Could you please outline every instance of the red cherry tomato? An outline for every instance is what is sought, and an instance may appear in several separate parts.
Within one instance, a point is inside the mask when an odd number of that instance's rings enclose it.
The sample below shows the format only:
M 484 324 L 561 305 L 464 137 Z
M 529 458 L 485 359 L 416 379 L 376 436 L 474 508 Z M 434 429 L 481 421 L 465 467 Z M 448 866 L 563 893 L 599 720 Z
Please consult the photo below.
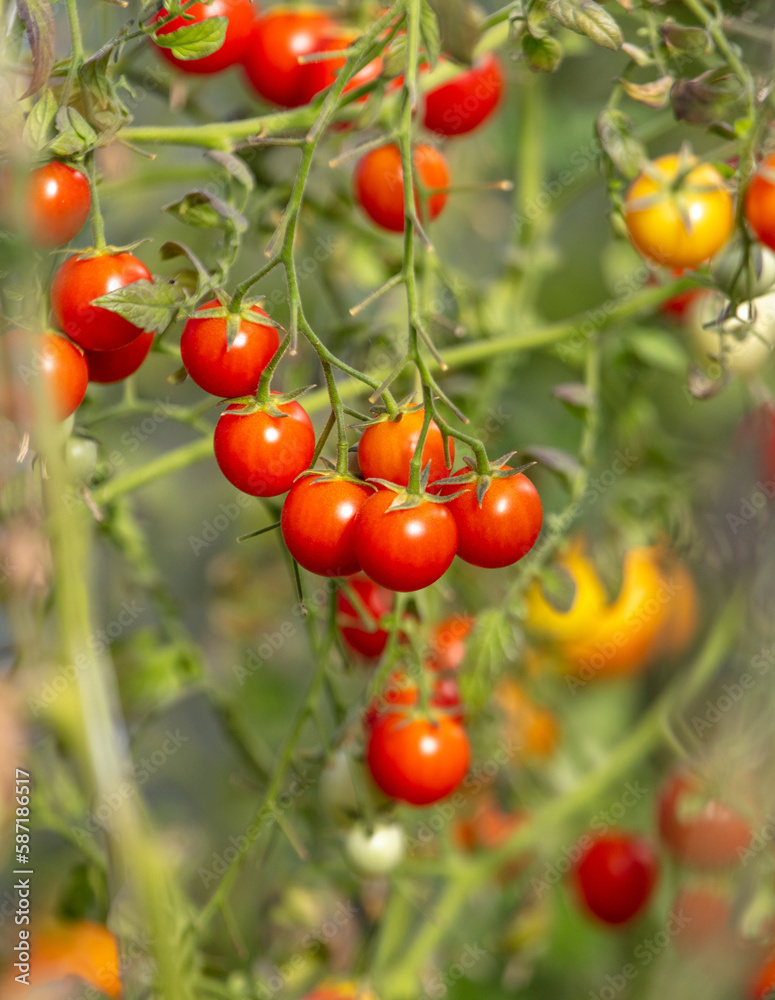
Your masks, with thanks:
M 296 401 L 279 405 L 286 417 L 273 417 L 261 409 L 248 414 L 237 404 L 228 407 L 218 421 L 214 436 L 214 448 L 216 461 L 226 478 L 241 491 L 254 496 L 269 497 L 279 495 L 289 490 L 296 477 L 309 466 L 315 447 L 315 436 L 312 424 L 306 412 Z
M 375 582 L 392 590 L 404 592 L 418 590 L 428 586 L 440 578 L 449 567 L 454 557 L 457 543 L 457 532 L 454 519 L 445 505 L 423 501 L 415 508 L 387 511 L 396 494 L 389 490 L 381 490 L 367 499 L 358 513 L 355 524 L 355 552 L 364 572 Z
M 359 161 L 354 174 L 354 187 L 356 199 L 366 213 L 377 225 L 391 232 L 404 232 L 403 175 L 399 147 L 394 144 L 388 144 L 366 153 Z M 421 185 L 429 195 L 425 203 L 425 213 L 422 212 L 419 191 L 415 190 L 415 203 L 418 215 L 434 219 L 439 215 L 447 201 L 446 189 L 450 184 L 450 175 L 447 162 L 443 155 L 432 146 L 420 144 L 414 147 L 413 159 L 415 171 Z
M 369 631 L 363 627 L 361 618 L 343 590 L 339 590 L 336 599 L 337 620 L 340 633 L 345 644 L 354 652 L 368 659 L 377 659 L 382 655 L 389 637 L 387 630 L 380 628 Z M 358 576 L 348 581 L 348 585 L 353 588 L 369 619 L 375 626 L 381 618 L 393 611 L 394 593 L 377 585 L 364 576 Z
M 418 806 L 431 804 L 445 798 L 461 784 L 468 770 L 470 762 L 470 747 L 464 728 L 456 721 L 444 716 L 433 719 L 419 717 L 413 718 L 398 711 L 380 716 L 370 731 L 367 748 L 367 763 L 375 783 L 388 796 Z
M 14 372 L 15 382 L 9 386 L 0 388 L 3 415 L 26 428 L 33 425 L 36 418 L 36 380 L 42 379 L 42 387 L 51 408 L 51 417 L 60 422 L 73 414 L 84 398 L 88 384 L 88 369 L 83 353 L 73 344 L 63 337 L 52 334 L 35 335 L 21 330 L 10 330 L 4 336 L 2 342 L 7 353 L 8 370 Z
M 636 835 L 618 832 L 596 837 L 579 860 L 574 871 L 576 888 L 581 902 L 588 911 L 606 924 L 617 925 L 626 923 L 641 913 L 648 904 L 658 877 L 659 868 L 657 857 L 649 841 Z
M 466 650 L 466 639 L 474 625 L 475 619 L 468 615 L 458 613 L 445 619 L 434 627 L 430 639 L 430 652 L 425 662 L 429 668 L 437 671 L 450 670 L 458 670 L 464 658 Z
M 424 126 L 428 129 L 443 136 L 453 136 L 467 133 L 479 127 L 496 109 L 500 101 L 504 87 L 503 72 L 499 61 L 494 54 L 488 53 L 473 67 L 460 73 L 452 79 L 428 92 L 425 96 Z
M 216 396 L 228 398 L 255 394 L 262 372 L 279 347 L 279 337 L 276 328 L 270 325 L 242 320 L 234 342 L 228 347 L 226 318 L 197 318 L 196 314 L 185 323 L 180 345 L 183 363 L 189 375 L 199 387 Z M 200 305 L 201 310 L 217 308 L 220 304 L 217 298 Z M 250 311 L 261 317 L 267 317 L 266 313 L 256 305 Z
M 308 103 L 319 93 L 335 83 L 339 71 L 345 64 L 345 57 L 308 63 L 304 67 L 305 73 L 298 93 L 303 99 L 300 103 Z M 344 88 L 345 93 L 367 84 L 378 78 L 382 70 L 382 60 L 378 58 L 371 61 L 352 78 Z M 357 37 L 357 35 L 340 33 L 323 39 L 312 51 L 317 52 L 338 51 L 347 49 Z
M 249 81 L 259 96 L 272 103 L 288 108 L 300 106 L 306 103 L 315 92 L 312 88 L 315 75 L 319 72 L 312 63 L 299 64 L 299 57 L 319 50 L 327 38 L 337 35 L 337 25 L 317 10 L 275 10 L 262 15 L 256 19 L 244 58 L 244 68 Z
M 658 802 L 658 820 L 661 839 L 672 855 L 679 861 L 697 868 L 722 868 L 738 864 L 741 856 L 749 847 L 752 831 L 747 821 L 722 801 L 706 794 L 699 778 L 684 772 L 676 772 L 668 780 L 661 792 Z
M 85 350 L 84 353 L 88 367 L 89 381 L 104 384 L 114 383 L 123 380 L 136 372 L 141 366 L 150 352 L 153 342 L 154 336 L 153 332 L 145 332 L 123 348 L 105 351 Z
M 751 1000 L 770 1000 L 775 989 L 775 958 L 770 958 L 758 971 L 749 988 L 748 994 Z
M 20 188 L 20 213 L 15 212 L 16 193 L 14 189 L 14 179 L 11 170 L 3 170 L 0 176 L 0 214 L 11 222 L 17 222 L 35 245 L 44 248 L 63 246 L 76 236 L 88 218 L 91 202 L 89 181 L 81 171 L 57 161 L 53 161 L 32 171 Z
M 745 195 L 745 215 L 751 228 L 760 241 L 771 249 L 775 250 L 775 154 L 770 154 L 750 182 Z
M 358 461 L 361 473 L 366 479 L 377 478 L 405 486 L 409 483 L 409 466 L 418 442 L 424 418 L 424 409 L 407 411 L 398 421 L 386 420 L 370 425 L 364 430 L 358 445 Z M 445 465 L 443 441 L 438 425 L 432 420 L 423 448 L 422 466 L 431 463 L 429 483 L 450 475 L 450 469 Z M 454 460 L 454 441 L 449 440 L 450 462 Z
M 194 25 L 215 17 L 226 17 L 228 22 L 224 41 L 220 48 L 208 56 L 184 61 L 173 54 L 172 50 L 156 46 L 161 56 L 169 63 L 184 73 L 200 75 L 220 72 L 242 61 L 246 51 L 254 24 L 254 8 L 250 0 L 209 0 L 209 3 L 195 3 L 180 15 L 158 30 L 158 35 L 166 35 L 184 27 Z M 169 11 L 162 8 L 150 23 L 154 23 L 167 16 Z
M 330 577 L 350 576 L 361 568 L 354 551 L 354 522 L 357 512 L 373 491 L 367 486 L 347 480 L 310 475 L 302 478 L 293 484 L 284 502 L 281 515 L 281 531 L 290 553 L 299 564 L 311 572 Z
M 519 473 L 507 478 L 493 479 L 480 507 L 477 501 L 475 482 L 441 488 L 442 494 L 450 495 L 462 489 L 462 494 L 447 504 L 455 519 L 458 530 L 458 557 L 473 565 L 488 568 L 497 568 L 510 565 L 522 558 L 531 549 L 538 537 L 542 523 L 542 505 L 536 488 L 525 475 Z M 470 470 L 461 470 L 455 475 L 462 475 Z
M 126 346 L 142 334 L 143 330 L 111 311 L 92 305 L 94 299 L 142 279 L 151 281 L 151 274 L 140 260 L 127 252 L 89 257 L 72 256 L 66 259 L 54 275 L 51 288 L 51 301 L 53 313 L 57 323 L 71 339 L 84 348 L 95 350 L 114 350 Z

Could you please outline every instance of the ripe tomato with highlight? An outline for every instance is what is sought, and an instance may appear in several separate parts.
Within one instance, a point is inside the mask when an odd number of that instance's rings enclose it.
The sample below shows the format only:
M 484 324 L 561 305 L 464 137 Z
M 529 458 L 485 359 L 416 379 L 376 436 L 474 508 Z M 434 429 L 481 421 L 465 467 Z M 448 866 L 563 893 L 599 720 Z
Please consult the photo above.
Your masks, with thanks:
M 358 461 L 361 472 L 365 479 L 378 478 L 404 486 L 408 485 L 411 460 L 416 450 L 424 419 L 424 410 L 420 408 L 403 413 L 400 420 L 383 420 L 365 428 L 358 445 Z M 433 420 L 429 427 L 422 453 L 422 467 L 430 463 L 429 482 L 448 476 L 450 471 L 445 462 L 443 439 L 438 425 Z M 450 463 L 454 458 L 454 441 L 449 440 Z
M 247 49 L 254 23 L 255 9 L 250 0 L 209 0 L 209 3 L 195 3 L 187 8 L 184 13 L 174 18 L 158 30 L 158 35 L 164 36 L 185 27 L 200 24 L 212 18 L 225 17 L 227 21 L 226 33 L 223 43 L 219 49 L 207 56 L 186 60 L 174 54 L 173 50 L 156 45 L 157 50 L 163 58 L 181 72 L 198 75 L 218 73 L 242 61 Z M 155 23 L 168 15 L 168 11 L 162 8 L 150 23 Z
M 365 154 L 359 161 L 354 174 L 355 198 L 369 218 L 382 228 L 391 232 L 404 232 L 404 191 L 403 172 L 399 147 L 394 144 L 388 144 Z M 433 220 L 442 212 L 447 200 L 446 190 L 450 184 L 450 174 L 446 159 L 440 151 L 427 144 L 418 144 L 413 150 L 413 161 L 415 172 L 427 197 L 423 203 L 419 192 L 415 189 L 415 207 L 420 218 Z

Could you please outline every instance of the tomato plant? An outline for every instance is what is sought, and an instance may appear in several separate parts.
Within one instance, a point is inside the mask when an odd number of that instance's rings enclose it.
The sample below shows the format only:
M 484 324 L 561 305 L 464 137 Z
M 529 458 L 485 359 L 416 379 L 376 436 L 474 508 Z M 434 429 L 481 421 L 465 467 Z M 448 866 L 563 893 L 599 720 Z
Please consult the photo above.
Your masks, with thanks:
M 368 217 L 382 228 L 391 232 L 403 232 L 405 223 L 404 212 L 404 183 L 400 149 L 394 144 L 386 144 L 364 155 L 358 162 L 354 175 L 354 189 L 356 199 Z M 415 190 L 415 209 L 420 217 L 432 220 L 438 217 L 446 203 L 450 177 L 446 160 L 442 153 L 430 145 L 418 144 L 413 150 L 413 166 L 423 190 L 428 193 L 427 202 L 423 202 L 420 191 Z
M 151 274 L 141 261 L 128 252 L 87 257 L 76 255 L 67 258 L 55 273 L 51 287 L 51 301 L 54 318 L 63 331 L 81 347 L 93 350 L 114 350 L 125 347 L 142 334 L 143 330 L 117 314 L 94 304 L 94 300 L 140 280 L 151 281 Z
M 618 832 L 596 837 L 580 858 L 574 870 L 575 885 L 581 901 L 586 910 L 605 924 L 620 925 L 633 920 L 643 912 L 650 900 L 658 877 L 659 867 L 656 855 L 649 841 L 642 837 L 628 833 Z
M 389 632 L 379 625 L 381 619 L 393 611 L 395 596 L 391 590 L 376 584 L 365 576 L 356 576 L 348 581 L 348 586 L 354 593 L 359 605 L 357 611 L 344 590 L 337 591 L 336 606 L 338 627 L 343 641 L 347 647 L 357 654 L 367 659 L 376 659 L 380 657 L 389 639 Z
M 240 404 L 231 404 L 220 417 L 214 434 L 214 448 L 216 460 L 224 476 L 237 488 L 253 496 L 272 497 L 287 492 L 298 475 L 309 466 L 315 447 L 314 429 L 307 414 L 299 403 L 291 401 L 275 404 L 279 415 L 260 408 L 252 410 Z
M 367 763 L 374 781 L 383 792 L 393 798 L 418 806 L 431 804 L 440 801 L 456 789 L 464 779 L 470 763 L 470 747 L 465 731 L 459 723 L 444 716 L 436 718 L 410 717 L 394 711 L 384 714 L 371 728 L 367 746 Z
M 173 49 L 157 45 L 158 53 L 179 71 L 190 74 L 211 74 L 220 72 L 241 62 L 246 53 L 254 24 L 255 8 L 250 0 L 211 0 L 207 3 L 194 3 L 187 6 L 184 13 L 170 19 L 166 6 L 162 8 L 151 21 L 152 25 L 163 20 L 163 24 L 156 29 L 155 38 L 161 38 L 172 33 L 206 23 L 212 19 L 225 19 L 225 34 L 221 43 L 212 54 L 196 58 L 185 58 Z

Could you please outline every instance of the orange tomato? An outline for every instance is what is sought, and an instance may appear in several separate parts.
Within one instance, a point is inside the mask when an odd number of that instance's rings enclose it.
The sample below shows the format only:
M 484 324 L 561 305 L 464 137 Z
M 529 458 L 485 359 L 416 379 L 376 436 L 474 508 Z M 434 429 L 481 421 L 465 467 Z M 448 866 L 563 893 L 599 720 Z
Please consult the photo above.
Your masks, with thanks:
M 36 987 L 55 987 L 46 997 L 59 1000 L 55 984 L 65 981 L 62 999 L 72 991 L 72 979 L 78 979 L 114 1000 L 121 998 L 120 966 L 117 942 L 113 934 L 103 925 L 87 921 L 80 921 L 71 923 L 51 925 L 31 930 L 30 981 Z M 37 995 L 37 988 L 32 995 L 29 987 L 15 982 L 14 974 L 11 970 L 0 985 L 0 996 L 5 1000 L 15 1000 L 22 996 Z
M 559 737 L 559 730 L 556 718 L 552 712 L 535 704 L 518 683 L 510 678 L 505 678 L 497 686 L 494 693 L 495 703 L 504 717 L 503 731 L 505 736 L 516 744 L 522 756 L 544 758 L 551 756 L 556 748 Z

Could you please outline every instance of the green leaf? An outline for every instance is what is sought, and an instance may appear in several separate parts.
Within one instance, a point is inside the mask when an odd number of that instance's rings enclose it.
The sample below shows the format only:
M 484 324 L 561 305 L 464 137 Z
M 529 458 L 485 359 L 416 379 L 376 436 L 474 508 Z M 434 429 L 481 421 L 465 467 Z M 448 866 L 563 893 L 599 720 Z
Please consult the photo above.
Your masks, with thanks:
M 163 244 L 159 251 L 159 254 L 162 260 L 167 260 L 182 256 L 189 260 L 195 270 L 198 280 L 198 286 L 203 287 L 209 284 L 210 276 L 208 272 L 197 256 L 184 244 L 172 241 L 168 241 Z
M 454 60 L 469 66 L 473 61 L 475 48 L 481 35 L 481 15 L 476 5 L 466 0 L 431 0 L 431 6 L 437 15 L 441 49 Z
M 156 278 L 152 281 L 142 279 L 95 299 L 94 304 L 117 314 L 146 332 L 160 332 L 166 329 L 174 319 L 183 299 L 180 289 L 174 284 L 164 279 Z
M 694 59 L 709 54 L 712 49 L 709 33 L 703 28 L 698 26 L 688 26 L 677 23 L 673 18 L 668 18 L 658 31 L 671 54 L 682 54 Z
M 209 150 L 207 155 L 221 165 L 233 177 L 247 189 L 252 190 L 255 185 L 255 181 L 253 173 L 244 161 L 239 157 L 233 154 L 227 152 L 215 150 Z
M 56 125 L 58 134 L 49 147 L 50 151 L 57 156 L 71 156 L 77 153 L 84 153 L 94 148 L 98 141 L 98 135 L 88 122 L 74 107 L 61 107 L 56 114 Z
M 541 446 L 530 446 L 522 449 L 522 454 L 534 458 L 542 465 L 571 482 L 575 479 L 581 468 L 577 458 L 558 448 Z
M 108 141 L 120 128 L 131 120 L 131 114 L 119 96 L 116 88 L 108 73 L 108 64 L 113 49 L 107 47 L 84 63 L 79 72 L 86 116 L 90 123 L 100 134 L 101 143 Z
M 247 220 L 235 209 L 222 200 L 201 190 L 188 193 L 179 201 L 166 206 L 162 209 L 187 224 L 199 228 L 209 229 L 221 225 L 226 221 L 231 223 L 240 231 L 244 231 L 247 227 Z
M 228 18 L 221 16 L 206 19 L 195 24 L 187 25 L 165 34 L 153 34 L 153 40 L 162 48 L 170 49 L 175 57 L 185 62 L 206 57 L 219 50 L 223 45 L 228 24 Z
M 420 15 L 420 30 L 422 42 L 429 64 L 432 68 L 436 66 L 441 50 L 441 38 L 438 18 L 433 8 L 427 0 L 422 0 Z
M 551 23 L 546 7 L 546 0 L 537 0 L 531 5 L 527 15 L 526 25 L 528 33 L 535 39 L 542 39 L 549 36 Z
M 51 137 L 58 106 L 51 90 L 47 90 L 45 94 L 34 104 L 26 120 L 24 127 L 24 137 L 25 143 L 31 152 L 39 152 L 46 147 Z
M 17 11 L 24 24 L 32 55 L 33 70 L 29 85 L 21 99 L 28 97 L 47 85 L 55 59 L 54 38 L 54 17 L 50 0 L 16 0 Z
M 636 84 L 622 77 L 619 82 L 624 91 L 633 99 L 653 109 L 661 109 L 667 106 L 674 80 L 672 76 L 667 75 L 656 80 L 641 84 Z
M 646 159 L 646 150 L 642 143 L 634 136 L 632 122 L 623 112 L 613 109 L 607 109 L 599 115 L 596 126 L 602 147 L 618 171 L 631 180 L 640 172 L 641 166 Z
M 559 67 L 563 53 L 561 45 L 553 37 L 536 38 L 529 34 L 525 34 L 522 39 L 523 52 L 529 69 L 534 72 L 553 73 Z
M 686 374 L 688 359 L 686 353 L 675 339 L 663 331 L 657 330 L 639 330 L 631 332 L 626 341 L 634 355 L 641 361 L 650 366 L 672 374 L 682 376 Z
M 614 50 L 620 49 L 623 41 L 622 33 L 617 23 L 605 9 L 593 0 L 549 0 L 547 7 L 550 14 L 564 27 L 588 37 L 596 44 Z

